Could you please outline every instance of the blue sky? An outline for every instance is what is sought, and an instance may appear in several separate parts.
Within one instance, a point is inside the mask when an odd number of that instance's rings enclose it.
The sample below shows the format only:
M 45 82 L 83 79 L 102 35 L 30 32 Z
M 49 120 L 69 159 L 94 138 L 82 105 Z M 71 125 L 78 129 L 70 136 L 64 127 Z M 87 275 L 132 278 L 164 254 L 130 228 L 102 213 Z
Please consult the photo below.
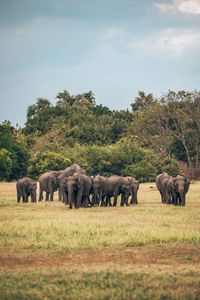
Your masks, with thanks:
M 56 95 L 66 89 L 72 94 L 76 94 L 92 90 L 96 99 L 96 103 L 105 105 L 112 109 L 130 109 L 130 105 L 141 89 L 158 97 L 170 90 L 189 90 L 200 89 L 200 0 L 66 0 L 0 0 L 0 122 L 10 120 L 14 126 L 18 122 L 22 127 L 26 119 L 26 113 L 28 105 L 33 105 L 38 97 L 47 98 L 52 104 L 56 103 Z

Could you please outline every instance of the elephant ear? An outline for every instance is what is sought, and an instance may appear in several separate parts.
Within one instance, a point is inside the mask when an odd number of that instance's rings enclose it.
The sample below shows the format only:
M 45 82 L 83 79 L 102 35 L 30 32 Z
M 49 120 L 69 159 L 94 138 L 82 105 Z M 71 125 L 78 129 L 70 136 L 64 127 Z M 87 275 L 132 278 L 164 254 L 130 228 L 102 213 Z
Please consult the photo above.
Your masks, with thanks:
M 77 178 L 76 176 L 75 182 L 76 180 L 77 187 L 80 188 L 80 182 L 81 184 L 80 176 L 78 176 Z
M 124 178 L 120 178 L 118 181 L 118 186 L 120 189 L 120 186 L 122 190 L 124 187 L 124 183 L 125 183 L 123 179 Z
M 189 179 L 185 178 L 185 184 L 184 189 L 185 187 L 185 193 L 187 193 L 189 189 L 190 182 Z

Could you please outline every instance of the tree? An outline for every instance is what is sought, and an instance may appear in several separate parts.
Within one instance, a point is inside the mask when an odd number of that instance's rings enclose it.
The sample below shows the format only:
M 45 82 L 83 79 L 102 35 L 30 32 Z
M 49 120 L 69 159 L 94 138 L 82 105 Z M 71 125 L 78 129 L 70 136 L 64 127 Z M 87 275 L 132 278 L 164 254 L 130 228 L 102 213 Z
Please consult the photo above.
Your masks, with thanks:
M 56 99 L 60 99 L 56 102 L 56 105 L 61 107 L 66 108 L 69 106 L 72 106 L 74 102 L 74 97 L 72 96 L 70 96 L 69 92 L 67 90 L 63 90 L 65 91 L 58 93 L 58 96 L 57 94 Z
M 28 134 L 37 133 L 37 135 L 41 135 L 44 134 L 50 130 L 51 130 L 52 124 L 53 124 L 52 120 L 54 119 L 54 108 L 48 100 L 41 97 L 37 99 L 36 104 L 29 106 L 27 112 L 27 120 L 25 129 L 25 133 Z
M 0 151 L 0 181 L 3 180 L 9 180 L 10 175 L 12 171 L 12 167 L 13 163 L 12 164 L 11 154 L 7 149 L 3 148 L 1 148 Z
M 172 140 L 169 134 L 169 129 L 166 125 L 166 117 L 163 108 L 162 104 L 150 94 L 146 96 L 144 92 L 139 92 L 140 97 L 136 98 L 135 104 L 132 104 L 133 110 L 133 121 L 130 126 L 128 130 L 128 135 L 131 135 L 135 137 L 141 146 L 146 147 L 151 147 L 155 151 L 162 154 L 164 156 L 170 156 L 170 149 Z
M 71 165 L 71 162 L 69 158 L 67 158 L 60 154 L 48 151 L 46 152 L 37 152 L 34 157 L 30 159 L 28 170 L 28 175 L 34 178 L 37 178 L 44 173 L 51 170 L 59 171 L 64 169 Z
M 16 179 L 17 179 L 26 175 L 28 163 L 30 156 L 27 147 L 26 140 L 18 136 L 19 134 L 17 130 L 13 127 L 11 126 L 9 122 L 4 122 L 0 127 L 0 149 L 5 149 L 9 152 L 9 156 L 12 161 L 12 168 L 10 173 L 9 174 L 9 180 Z
M 175 145 L 179 145 L 179 151 L 184 152 L 185 154 L 185 158 L 191 170 L 193 167 L 197 169 L 199 167 L 200 159 L 200 96 L 200 92 L 196 91 L 189 93 L 184 91 L 180 91 L 176 93 L 174 91 L 170 91 L 161 99 L 164 104 L 164 110 L 167 117 L 166 125 L 173 139 Z M 175 149 L 174 153 L 178 156 L 176 149 Z
M 156 101 L 151 93 L 147 95 L 144 94 L 146 93 L 142 91 L 138 91 L 139 96 L 135 98 L 134 102 L 132 103 L 131 104 L 132 110 L 134 113 L 142 111 L 146 108 L 147 108 L 152 105 Z

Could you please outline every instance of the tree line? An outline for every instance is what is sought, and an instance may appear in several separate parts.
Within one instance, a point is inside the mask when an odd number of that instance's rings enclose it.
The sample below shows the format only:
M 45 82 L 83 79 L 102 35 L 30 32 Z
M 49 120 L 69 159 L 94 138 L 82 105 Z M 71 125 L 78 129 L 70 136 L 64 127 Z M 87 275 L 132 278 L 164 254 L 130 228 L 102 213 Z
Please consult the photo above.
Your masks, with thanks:
M 6 121 L 0 125 L 0 180 L 12 180 L 27 175 L 37 179 L 45 171 L 63 169 L 73 163 L 78 163 L 92 175 L 99 173 L 106 176 L 113 174 L 135 177 L 141 181 L 148 181 L 155 180 L 157 174 L 164 171 L 174 176 L 181 173 L 179 166 L 181 162 L 188 166 L 191 177 L 198 177 L 200 172 L 200 91 L 196 90 L 192 92 L 181 91 L 177 92 L 169 91 L 158 99 L 151 94 L 146 95 L 143 91 L 139 91 L 137 96 L 131 104 L 131 110 L 111 110 L 106 106 L 96 104 L 94 95 L 91 91 L 76 95 L 71 95 L 65 90 L 57 95 L 56 104 L 52 105 L 48 99 L 38 98 L 35 104 L 28 107 L 25 126 L 21 128 L 11 126 L 10 122 Z

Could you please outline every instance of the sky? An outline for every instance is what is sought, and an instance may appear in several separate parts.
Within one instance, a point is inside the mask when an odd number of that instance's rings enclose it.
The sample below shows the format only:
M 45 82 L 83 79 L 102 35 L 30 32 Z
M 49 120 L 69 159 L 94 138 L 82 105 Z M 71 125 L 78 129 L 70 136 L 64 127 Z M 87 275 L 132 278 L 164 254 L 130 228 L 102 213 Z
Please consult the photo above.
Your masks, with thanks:
M 156 97 L 160 97 L 169 90 L 182 90 L 191 91 L 200 89 L 200 0 L 73 0 L 0 0 L 0 123 L 6 120 L 11 121 L 12 125 L 18 124 L 24 126 L 28 106 L 34 104 L 38 97 L 46 98 L 55 106 L 57 94 L 65 89 L 72 95 L 92 90 L 95 96 L 96 103 L 104 105 L 114 110 L 131 109 L 130 105 L 137 96 L 139 90 L 152 94 Z

